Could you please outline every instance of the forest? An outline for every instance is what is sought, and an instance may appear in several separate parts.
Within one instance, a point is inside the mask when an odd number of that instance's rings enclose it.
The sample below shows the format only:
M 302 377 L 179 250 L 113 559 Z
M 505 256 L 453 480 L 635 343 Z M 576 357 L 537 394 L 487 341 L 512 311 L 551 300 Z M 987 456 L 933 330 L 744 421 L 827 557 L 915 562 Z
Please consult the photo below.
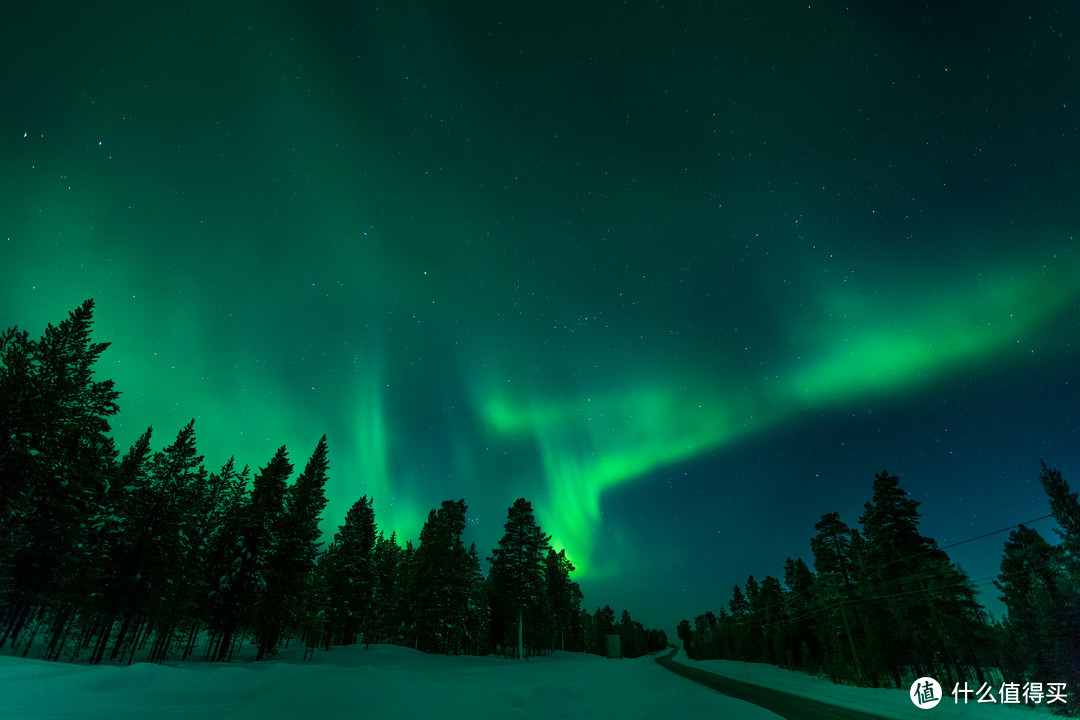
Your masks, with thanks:
M 977 600 L 976 586 L 933 539 L 919 533 L 919 504 L 899 486 L 899 478 L 884 471 L 876 476 L 858 528 L 847 525 L 836 512 L 822 514 L 811 540 L 813 569 L 802 559 L 785 559 L 782 576 L 749 577 L 743 586 L 734 586 L 726 608 L 681 621 L 676 631 L 690 657 L 700 660 L 717 658 L 762 662 L 823 675 L 837 682 L 873 687 L 908 687 L 918 677 L 938 678 L 946 695 L 960 682 L 974 689 L 986 684 L 997 692 L 1004 682 L 1017 685 L 1065 683 L 1069 701 L 1055 706 L 1060 711 L 1076 713 L 1075 688 L 1080 687 L 1080 502 L 1060 473 L 1043 463 L 1039 479 L 1049 499 L 1050 515 L 1058 523 L 1061 542 L 1055 545 L 1024 523 L 1009 529 L 995 585 L 1006 610 L 1006 617 L 994 621 Z
M 528 656 L 560 649 L 604 654 L 607 634 L 620 634 L 624 658 L 666 649 L 667 637 L 606 606 L 588 614 L 565 551 L 555 552 L 524 497 L 509 507 L 504 535 L 484 564 L 475 543 L 465 547 L 466 501 L 449 499 L 430 512 L 415 545 L 377 527 L 371 497 L 356 499 L 328 546 L 319 540 L 329 466 L 327 440 L 324 435 L 297 477 L 284 445 L 256 473 L 230 459 L 215 471 L 207 471 L 196 447 L 194 419 L 161 451 L 151 451 L 151 427 L 122 456 L 109 434 L 119 395 L 112 380 L 95 380 L 92 367 L 108 344 L 91 341 L 93 301 L 89 299 L 36 341 L 14 327 L 0 335 L 0 651 L 29 654 L 34 647 L 45 659 L 130 663 L 137 653 L 152 662 L 194 659 L 229 662 L 241 641 L 257 646 L 257 659 L 273 657 L 280 647 L 299 642 L 308 652 L 356 643 L 395 643 L 432 653 Z

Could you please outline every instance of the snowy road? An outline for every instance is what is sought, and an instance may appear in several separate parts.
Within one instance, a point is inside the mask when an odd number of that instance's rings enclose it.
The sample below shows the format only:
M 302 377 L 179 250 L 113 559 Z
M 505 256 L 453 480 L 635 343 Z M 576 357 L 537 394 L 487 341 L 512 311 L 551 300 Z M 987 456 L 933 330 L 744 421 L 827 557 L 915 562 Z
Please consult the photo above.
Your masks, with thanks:
M 780 691 L 727 678 L 677 662 L 672 659 L 678 651 L 674 650 L 665 656 L 656 658 L 658 664 L 693 681 L 731 697 L 749 702 L 771 711 L 788 720 L 887 720 L 882 716 L 837 706 Z
M 924 720 L 931 715 L 938 720 L 1040 720 L 1054 716 L 1047 714 L 1052 708 L 1047 705 L 965 703 L 953 697 L 946 691 L 941 703 L 931 710 L 921 709 L 912 703 L 908 689 L 879 689 L 836 685 L 826 679 L 765 664 L 726 660 L 695 661 L 687 659 L 682 650 L 657 659 L 665 667 L 720 691 L 770 709 L 778 716 L 794 720 L 885 718 L 891 720 Z

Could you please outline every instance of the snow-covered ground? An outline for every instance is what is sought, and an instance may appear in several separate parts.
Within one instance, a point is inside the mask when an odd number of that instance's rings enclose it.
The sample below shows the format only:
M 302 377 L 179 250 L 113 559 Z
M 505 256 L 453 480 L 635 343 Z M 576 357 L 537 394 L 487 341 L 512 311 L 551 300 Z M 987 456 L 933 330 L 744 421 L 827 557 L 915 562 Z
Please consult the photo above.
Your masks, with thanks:
M 1043 720 L 1052 716 L 1047 705 L 1001 705 L 997 687 L 992 691 L 999 704 L 976 703 L 974 697 L 966 706 L 961 702 L 957 704 L 951 694 L 953 687 L 943 687 L 944 698 L 935 708 L 921 710 L 909 699 L 907 690 L 873 689 L 833 685 L 829 680 L 783 669 L 767 664 L 725 660 L 692 661 L 680 650 L 674 660 L 693 667 L 736 680 L 777 689 L 784 692 L 866 712 L 889 718 L 908 719 L 933 717 L 937 718 L 983 720 Z M 1068 704 L 1076 702 L 1072 694 L 1076 689 L 1066 688 Z M 1057 678 L 1046 678 L 1044 682 L 1058 682 Z
M 434 718 L 548 720 L 555 718 L 641 718 L 775 720 L 775 714 L 700 686 L 657 665 L 651 657 L 629 660 L 607 660 L 591 655 L 566 653 L 520 662 L 491 657 L 435 656 L 396 646 L 351 646 L 317 653 L 312 661 L 302 661 L 300 649 L 288 650 L 274 660 L 265 662 L 136 664 L 129 666 L 90 666 L 0 656 L 0 719 L 13 720 L 60 718 L 86 719 L 221 718 L 231 720 L 274 720 L 278 718 Z M 726 661 L 689 662 L 680 651 L 677 660 L 717 674 L 893 718 L 939 717 L 990 720 L 1040 720 L 1046 716 L 1024 707 L 980 704 L 954 705 L 950 696 L 931 711 L 916 709 L 904 691 L 838 687 L 822 679 L 761 664 Z
M 776 720 L 778 715 L 722 695 L 665 670 L 648 657 L 632 660 L 608 660 L 592 655 L 562 653 L 521 662 L 490 657 L 434 656 L 395 646 L 351 646 L 319 653 L 308 663 L 289 651 L 269 662 L 135 664 L 130 666 L 88 666 L 0 656 L 0 719 L 59 718 L 87 719 L 220 718 L 231 720 L 274 720 L 278 718 L 316 718 L 420 720 L 430 718 L 549 720 L 557 718 L 644 718 Z

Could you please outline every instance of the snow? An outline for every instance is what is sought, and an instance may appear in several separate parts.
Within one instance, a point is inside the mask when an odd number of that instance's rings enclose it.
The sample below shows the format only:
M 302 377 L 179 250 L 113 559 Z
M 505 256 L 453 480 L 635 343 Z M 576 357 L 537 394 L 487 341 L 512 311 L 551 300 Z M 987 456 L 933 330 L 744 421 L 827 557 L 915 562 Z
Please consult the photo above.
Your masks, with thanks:
M 323 717 L 362 718 L 412 718 L 550 720 L 554 718 L 638 718 L 776 720 L 778 715 L 696 684 L 657 665 L 651 656 L 632 660 L 607 660 L 591 654 L 561 653 L 522 662 L 493 657 L 438 656 L 390 645 L 357 646 L 318 651 L 313 660 L 302 661 L 302 648 L 292 647 L 273 660 L 255 663 L 246 648 L 242 661 L 226 664 L 199 662 L 139 663 L 129 666 L 91 666 L 0 656 L 0 716 L 6 720 L 163 718 L 226 718 L 234 720 Z M 826 680 L 762 664 L 717 660 L 701 662 L 688 661 L 680 650 L 675 660 L 724 676 L 892 718 L 927 717 L 909 701 L 906 691 L 835 686 Z M 937 717 L 958 719 L 1043 720 L 1046 709 L 980 704 L 954 705 L 948 695 L 932 712 Z
M 286 651 L 279 659 L 265 662 L 136 664 L 127 667 L 77 665 L 0 656 L 0 716 L 7 720 L 66 718 L 226 718 L 234 720 L 323 717 L 362 718 L 414 718 L 550 720 L 554 718 L 669 717 L 685 720 L 725 718 L 755 720 L 776 720 L 777 715 L 693 683 L 657 665 L 651 657 L 628 660 L 607 660 L 591 654 L 561 653 L 522 662 L 492 657 L 433 656 L 399 646 L 337 647 L 304 663 L 299 649 Z
M 756 685 L 767 686 L 787 693 L 881 716 L 905 720 L 928 717 L 927 712 L 937 718 L 995 720 L 1042 720 L 1053 716 L 1048 713 L 1054 707 L 1061 707 L 1060 702 L 1048 708 L 1045 704 L 1025 706 L 979 703 L 973 699 L 964 706 L 962 694 L 960 703 L 955 703 L 952 694 L 953 688 L 942 683 L 943 700 L 931 710 L 920 709 L 910 700 L 906 689 L 877 689 L 835 685 L 829 679 L 783 669 L 767 664 L 725 660 L 690 661 L 680 649 L 674 661 L 725 677 Z M 1071 689 L 1067 688 L 1069 704 L 1075 702 Z M 1057 678 L 1046 678 L 1043 683 L 1058 682 Z M 994 698 L 1001 700 L 996 686 L 993 690 Z

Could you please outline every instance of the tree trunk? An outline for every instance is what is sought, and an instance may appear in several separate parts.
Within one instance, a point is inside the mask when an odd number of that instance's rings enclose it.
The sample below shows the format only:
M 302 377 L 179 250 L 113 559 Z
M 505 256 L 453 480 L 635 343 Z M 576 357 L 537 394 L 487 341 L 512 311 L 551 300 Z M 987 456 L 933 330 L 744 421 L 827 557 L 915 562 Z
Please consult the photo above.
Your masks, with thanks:
M 99 664 L 102 660 L 115 620 L 115 611 L 109 611 L 101 622 L 100 631 L 98 635 L 97 641 L 91 654 L 90 664 Z
M 11 619 L 3 636 L 0 640 L 0 647 L 3 647 L 4 643 L 9 640 L 13 648 L 16 646 L 19 633 L 23 626 L 32 606 L 28 603 L 20 603 L 17 609 L 11 613 Z
M 34 623 L 29 640 L 27 642 L 23 652 L 22 657 L 26 658 L 30 650 L 39 631 L 40 625 L 40 617 Z M 13 648 L 15 645 L 14 639 L 12 642 Z
M 193 651 L 201 623 L 197 621 L 193 621 L 188 641 L 183 652 L 182 661 L 186 661 L 188 657 Z

